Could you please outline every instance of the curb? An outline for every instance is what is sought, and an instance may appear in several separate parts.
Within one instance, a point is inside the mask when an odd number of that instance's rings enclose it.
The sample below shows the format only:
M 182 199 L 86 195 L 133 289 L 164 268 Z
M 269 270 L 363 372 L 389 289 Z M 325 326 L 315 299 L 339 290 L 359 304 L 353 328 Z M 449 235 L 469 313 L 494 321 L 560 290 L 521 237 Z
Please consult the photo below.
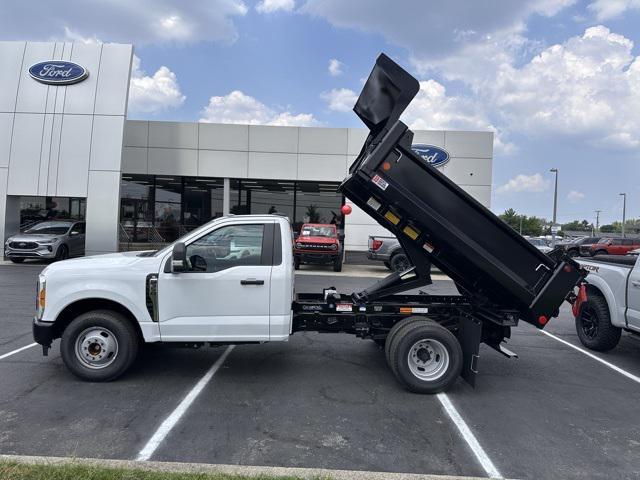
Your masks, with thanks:
M 475 480 L 483 477 L 472 477 L 381 472 L 339 470 L 304 468 L 210 464 L 148 461 L 121 460 L 86 458 L 77 458 L 17 455 L 0 455 L 0 461 L 6 461 L 32 465 L 73 465 L 94 466 L 106 468 L 116 468 L 162 472 L 185 473 L 201 473 L 239 475 L 253 477 L 268 475 L 275 476 L 292 476 L 307 479 L 327 478 L 335 480 Z

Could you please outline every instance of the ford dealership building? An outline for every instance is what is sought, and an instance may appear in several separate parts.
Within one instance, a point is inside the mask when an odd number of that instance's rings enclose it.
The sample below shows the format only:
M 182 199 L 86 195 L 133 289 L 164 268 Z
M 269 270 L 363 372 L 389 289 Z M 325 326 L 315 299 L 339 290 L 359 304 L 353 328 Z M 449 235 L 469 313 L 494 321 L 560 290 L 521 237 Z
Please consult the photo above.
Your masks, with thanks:
M 3 239 L 34 223 L 47 218 L 77 218 L 86 220 L 86 253 L 104 253 L 165 243 L 217 216 L 233 213 L 278 213 L 287 215 L 295 226 L 303 222 L 341 223 L 340 207 L 345 200 L 335 191 L 363 144 L 367 133 L 365 129 L 288 127 L 127 120 L 127 101 L 133 51 L 132 45 L 24 42 L 0 42 L 0 235 Z M 448 158 L 437 158 L 440 170 L 485 205 L 490 206 L 493 136 L 490 132 L 416 131 L 414 142 L 426 158 L 446 150 Z M 346 250 L 365 250 L 370 234 L 385 234 L 384 229 L 357 208 L 344 221 Z

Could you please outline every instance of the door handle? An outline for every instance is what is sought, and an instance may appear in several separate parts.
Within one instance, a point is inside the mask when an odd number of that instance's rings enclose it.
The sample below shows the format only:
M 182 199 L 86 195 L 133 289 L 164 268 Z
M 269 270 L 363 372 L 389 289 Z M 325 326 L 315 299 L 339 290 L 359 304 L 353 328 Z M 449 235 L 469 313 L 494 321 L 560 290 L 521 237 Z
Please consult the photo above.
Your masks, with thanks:
M 640 288 L 640 281 L 636 280 L 634 280 L 632 281 L 631 282 L 634 287 L 636 287 Z
M 250 279 L 245 279 L 240 281 L 241 285 L 264 285 L 264 280 Z

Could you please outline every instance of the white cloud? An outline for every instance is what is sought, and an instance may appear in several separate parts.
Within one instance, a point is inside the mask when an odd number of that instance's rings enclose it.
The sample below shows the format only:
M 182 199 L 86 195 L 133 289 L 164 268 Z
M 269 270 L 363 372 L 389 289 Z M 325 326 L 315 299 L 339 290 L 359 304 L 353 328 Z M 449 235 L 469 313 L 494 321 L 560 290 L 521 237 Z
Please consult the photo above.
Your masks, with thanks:
M 584 199 L 585 198 L 585 194 L 581 192 L 575 190 L 571 190 L 567 196 L 567 199 L 572 203 L 578 203 Z
M 256 10 L 261 13 L 272 13 L 280 10 L 289 12 L 293 10 L 295 6 L 294 0 L 262 0 L 256 5 Z
M 148 76 L 140 67 L 140 59 L 134 55 L 131 75 L 129 95 L 129 108 L 131 112 L 150 113 L 157 113 L 164 110 L 181 106 L 186 98 L 182 93 L 176 77 L 175 73 L 165 66 L 161 66 L 152 76 Z
M 201 122 L 263 125 L 294 126 L 313 126 L 319 123 L 312 115 L 307 113 L 295 114 L 287 111 L 281 112 L 269 107 L 255 98 L 245 94 L 241 91 L 235 90 L 224 96 L 212 96 L 208 104 L 202 111 Z
M 543 178 L 540 173 L 536 173 L 531 175 L 520 174 L 513 178 L 503 185 L 497 188 L 497 193 L 531 192 L 531 193 L 547 191 L 550 186 L 550 180 Z
M 441 84 L 434 80 L 420 81 L 420 90 L 401 118 L 413 129 L 431 130 L 469 130 L 494 131 L 494 146 L 497 151 L 504 154 L 512 153 L 515 149 L 514 145 L 505 141 L 502 133 L 492 123 L 487 116 L 482 105 L 476 101 L 466 97 L 458 96 L 447 96 L 445 87 Z
M 352 90 L 345 88 L 338 88 L 321 94 L 321 97 L 328 105 L 329 110 L 341 112 L 351 112 L 358 98 L 358 94 Z
M 640 9 L 640 0 L 593 0 L 587 9 L 594 13 L 598 21 L 604 21 L 619 17 L 628 10 L 635 9 Z
M 334 58 L 329 60 L 328 70 L 331 76 L 338 76 L 342 74 L 343 72 L 344 64 L 338 60 Z
M 173 42 L 188 43 L 203 41 L 231 43 L 239 36 L 233 20 L 246 14 L 247 8 L 242 0 L 209 0 L 205 2 L 186 2 L 178 0 L 113 0 L 106 2 L 87 2 L 83 0 L 59 0 L 55 2 L 38 2 L 36 10 L 30 2 L 4 2 L 0 19 L 0 38 L 7 39 L 44 40 L 69 38 L 67 31 L 79 38 L 99 38 L 105 41 L 141 44 Z

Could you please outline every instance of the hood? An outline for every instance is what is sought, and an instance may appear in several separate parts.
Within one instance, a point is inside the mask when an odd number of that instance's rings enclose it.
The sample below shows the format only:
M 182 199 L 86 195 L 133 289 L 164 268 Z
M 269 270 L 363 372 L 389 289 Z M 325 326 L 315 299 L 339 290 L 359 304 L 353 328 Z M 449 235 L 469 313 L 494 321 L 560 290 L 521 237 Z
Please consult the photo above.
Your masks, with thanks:
M 300 243 L 320 243 L 331 244 L 338 243 L 338 238 L 319 236 L 299 236 L 296 241 Z
M 149 273 L 157 271 L 161 258 L 153 256 L 138 256 L 143 252 L 137 251 L 88 256 L 66 260 L 54 263 L 48 266 L 43 270 L 42 274 L 49 275 L 59 272 L 89 273 L 98 275 L 106 270 L 120 270 L 129 268 L 133 268 L 143 270 L 148 270 Z
M 7 241 L 16 242 L 34 242 L 45 240 L 50 240 L 54 238 L 59 238 L 65 236 L 65 234 L 60 234 L 56 235 L 52 234 L 31 234 L 22 233 L 15 235 L 8 238 Z

